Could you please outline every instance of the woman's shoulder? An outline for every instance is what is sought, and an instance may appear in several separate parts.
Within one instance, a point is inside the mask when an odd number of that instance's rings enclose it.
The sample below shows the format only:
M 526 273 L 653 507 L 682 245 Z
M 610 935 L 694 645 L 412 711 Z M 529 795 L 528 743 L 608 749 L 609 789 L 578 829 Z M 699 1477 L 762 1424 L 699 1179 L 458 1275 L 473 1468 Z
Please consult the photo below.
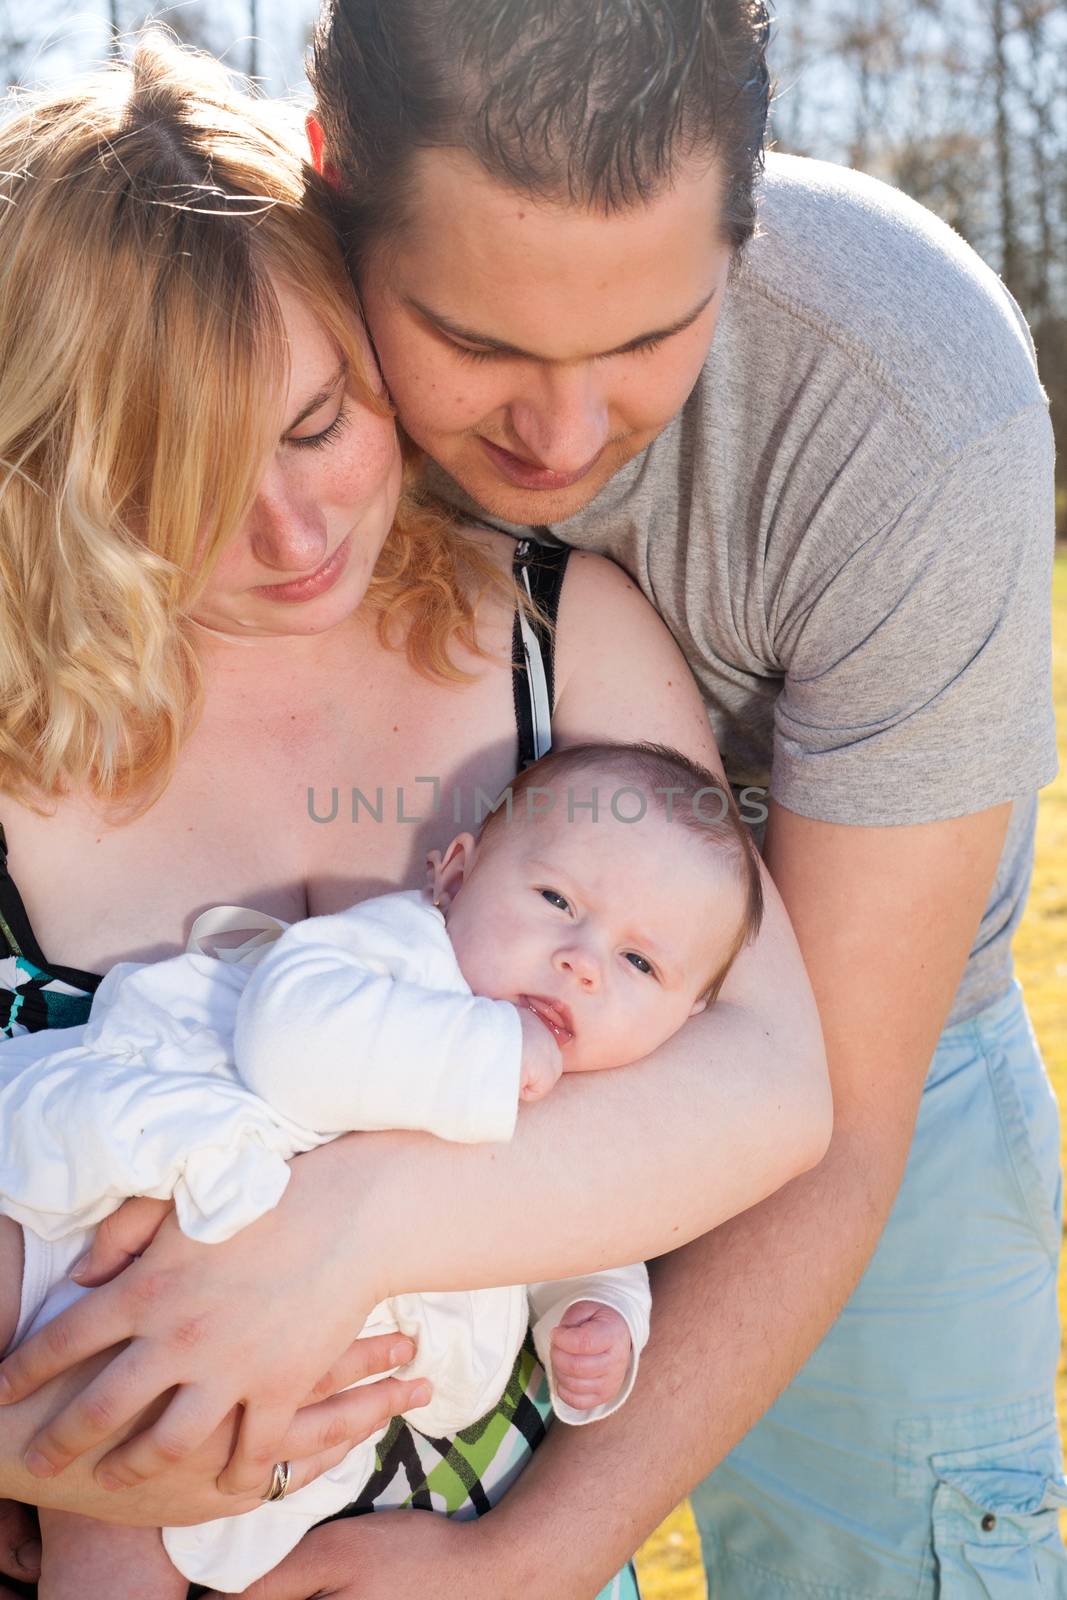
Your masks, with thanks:
M 650 604 L 642 594 L 638 585 L 626 570 L 612 559 L 586 550 L 572 549 L 567 564 L 565 590 L 571 598 L 591 602 L 610 610 L 618 606 L 643 608 L 656 615 Z
M 570 557 L 561 595 L 556 638 L 556 704 L 552 727 L 559 743 L 575 743 L 586 739 L 666 743 L 715 770 L 720 764 L 700 694 L 677 642 L 633 577 L 609 559 L 576 550 Z
M 587 551 L 574 550 L 570 553 L 560 597 L 557 644 L 560 683 L 571 673 L 606 659 L 614 660 L 618 654 L 630 649 L 655 651 L 658 644 L 672 642 L 667 627 L 630 573 L 610 559 Z
M 502 572 L 511 570 L 517 543 L 515 537 L 483 524 L 469 523 L 461 523 L 457 530 L 464 540 L 468 541 L 489 556 Z

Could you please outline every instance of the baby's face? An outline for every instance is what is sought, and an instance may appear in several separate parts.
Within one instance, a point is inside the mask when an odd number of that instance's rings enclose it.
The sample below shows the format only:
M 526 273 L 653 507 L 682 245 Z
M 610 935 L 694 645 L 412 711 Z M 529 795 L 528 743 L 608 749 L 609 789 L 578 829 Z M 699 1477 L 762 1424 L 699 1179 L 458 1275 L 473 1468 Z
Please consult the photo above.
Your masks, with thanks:
M 448 930 L 463 975 L 475 993 L 530 1007 L 561 1045 L 564 1071 L 586 1071 L 623 1065 L 645 1056 L 705 1005 L 700 996 L 732 946 L 742 915 L 743 897 L 717 850 L 682 826 L 650 812 L 639 822 L 623 823 L 611 816 L 546 817 L 498 824 L 481 847 L 467 847 L 473 857 L 460 886 L 444 898 Z M 455 841 L 444 861 L 454 860 Z

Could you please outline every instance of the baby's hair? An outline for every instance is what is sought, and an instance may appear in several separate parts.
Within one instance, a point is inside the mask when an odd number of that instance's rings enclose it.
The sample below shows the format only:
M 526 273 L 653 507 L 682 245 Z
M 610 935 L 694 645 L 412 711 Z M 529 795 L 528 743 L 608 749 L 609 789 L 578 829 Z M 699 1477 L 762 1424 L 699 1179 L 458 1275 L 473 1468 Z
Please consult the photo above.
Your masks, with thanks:
M 701 994 L 709 1004 L 713 1003 L 732 964 L 743 948 L 757 936 L 763 917 L 764 902 L 759 855 L 727 784 L 706 768 L 672 748 L 658 744 L 590 742 L 551 751 L 512 779 L 508 787 L 509 805 L 498 804 L 483 822 L 478 843 L 483 844 L 512 816 L 519 801 L 524 815 L 537 815 L 524 797 L 530 789 L 550 789 L 581 776 L 604 773 L 638 793 L 644 805 L 699 837 L 720 856 L 742 891 L 743 909 L 736 935 L 725 957 Z

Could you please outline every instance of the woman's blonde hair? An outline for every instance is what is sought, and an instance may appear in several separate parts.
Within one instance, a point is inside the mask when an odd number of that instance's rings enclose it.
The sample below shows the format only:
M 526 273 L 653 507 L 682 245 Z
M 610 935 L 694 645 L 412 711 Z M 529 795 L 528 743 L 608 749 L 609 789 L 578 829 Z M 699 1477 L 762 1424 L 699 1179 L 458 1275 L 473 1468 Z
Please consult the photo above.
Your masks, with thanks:
M 165 785 L 199 710 L 202 688 L 188 612 L 223 546 L 245 519 L 277 438 L 274 406 L 285 376 L 285 343 L 272 277 L 297 288 L 346 359 L 354 398 L 381 414 L 389 408 L 367 383 L 352 290 L 333 232 L 330 193 L 302 158 L 294 115 L 244 93 L 218 64 L 152 31 L 125 64 L 22 105 L 0 132 L 0 788 L 36 807 L 78 785 L 110 804 L 141 811 Z M 460 680 L 449 649 L 457 637 L 476 649 L 471 578 L 494 581 L 488 555 L 407 496 L 368 591 L 384 637 L 402 641 L 418 669 Z

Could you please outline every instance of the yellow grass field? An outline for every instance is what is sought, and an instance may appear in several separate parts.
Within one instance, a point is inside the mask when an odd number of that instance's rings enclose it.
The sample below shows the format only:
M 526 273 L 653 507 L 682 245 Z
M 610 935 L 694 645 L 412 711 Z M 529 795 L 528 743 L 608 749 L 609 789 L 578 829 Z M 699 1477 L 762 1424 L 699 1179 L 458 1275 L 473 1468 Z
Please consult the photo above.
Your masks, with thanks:
M 1054 692 L 1057 711 L 1060 775 L 1041 797 L 1035 868 L 1028 909 L 1015 941 L 1016 962 L 1035 1027 L 1062 1108 L 1067 1132 L 1067 551 L 1060 551 L 1055 564 L 1053 604 L 1054 616 Z M 697 1533 L 687 1504 L 673 1514 L 639 1552 L 637 1560 L 644 1600 L 705 1600 L 706 1591 Z M 1058 1380 L 1058 1401 L 1061 1426 L 1067 1421 L 1067 1365 L 1062 1358 Z M 1061 1271 L 1060 1290 L 1061 1315 L 1067 1322 L 1067 1273 Z

